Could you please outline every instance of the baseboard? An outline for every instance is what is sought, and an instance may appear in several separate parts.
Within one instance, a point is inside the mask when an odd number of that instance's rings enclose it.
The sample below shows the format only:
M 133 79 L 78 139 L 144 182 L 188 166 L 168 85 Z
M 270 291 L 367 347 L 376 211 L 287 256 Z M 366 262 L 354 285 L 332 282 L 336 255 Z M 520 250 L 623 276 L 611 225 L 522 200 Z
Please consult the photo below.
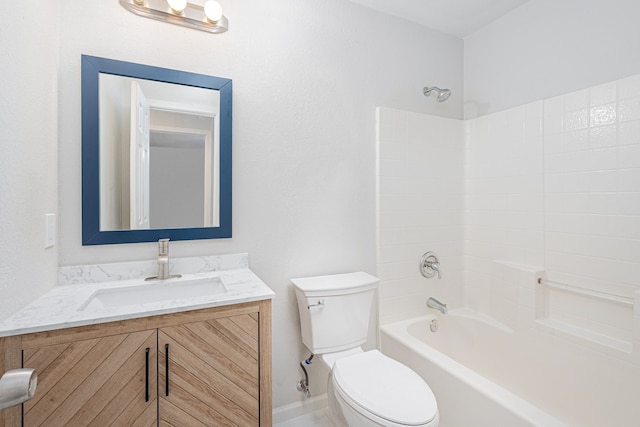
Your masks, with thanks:
M 321 410 L 327 407 L 327 396 L 326 393 L 321 395 L 315 396 L 300 402 L 297 402 L 279 407 L 273 410 L 273 424 L 280 423 L 311 413 Z

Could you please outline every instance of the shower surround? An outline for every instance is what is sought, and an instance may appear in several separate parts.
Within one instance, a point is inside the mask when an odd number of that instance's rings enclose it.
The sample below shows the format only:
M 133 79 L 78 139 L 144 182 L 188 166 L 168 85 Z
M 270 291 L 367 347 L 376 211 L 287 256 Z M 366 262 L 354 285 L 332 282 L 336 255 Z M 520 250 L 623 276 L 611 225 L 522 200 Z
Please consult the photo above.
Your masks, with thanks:
M 572 349 L 570 354 L 557 355 L 574 361 L 581 369 L 568 369 L 569 385 L 588 390 L 567 401 L 567 413 L 560 417 L 570 425 L 597 425 L 597 421 L 616 420 L 612 425 L 636 425 L 640 420 L 634 406 L 625 404 L 629 396 L 640 396 L 640 193 L 640 75 L 631 77 L 466 121 L 461 121 L 384 108 L 378 108 L 378 274 L 380 278 L 380 325 L 427 314 L 426 301 L 431 295 L 452 307 L 462 307 L 491 316 L 514 331 L 525 330 L 552 352 L 554 348 Z M 422 279 L 417 267 L 421 254 L 429 250 L 439 253 L 444 279 Z M 542 379 L 553 388 L 554 377 Z

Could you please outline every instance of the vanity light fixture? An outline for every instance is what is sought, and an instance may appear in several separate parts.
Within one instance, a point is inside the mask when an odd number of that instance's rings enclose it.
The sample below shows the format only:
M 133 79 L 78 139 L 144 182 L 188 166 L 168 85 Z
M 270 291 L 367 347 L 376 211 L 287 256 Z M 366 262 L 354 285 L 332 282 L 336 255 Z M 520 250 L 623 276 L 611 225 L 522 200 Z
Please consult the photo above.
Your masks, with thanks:
M 141 16 L 212 33 L 222 33 L 228 31 L 228 21 L 222 12 L 222 8 L 217 0 L 120 0 L 120 4 L 125 8 L 133 13 Z
M 186 7 L 187 5 L 187 1 L 185 0 L 166 0 L 169 5 L 171 9 L 174 14 L 180 15 Z
M 204 11 L 205 15 L 210 22 L 218 22 L 222 18 L 223 14 L 222 8 L 218 1 L 210 0 L 205 3 L 204 7 Z

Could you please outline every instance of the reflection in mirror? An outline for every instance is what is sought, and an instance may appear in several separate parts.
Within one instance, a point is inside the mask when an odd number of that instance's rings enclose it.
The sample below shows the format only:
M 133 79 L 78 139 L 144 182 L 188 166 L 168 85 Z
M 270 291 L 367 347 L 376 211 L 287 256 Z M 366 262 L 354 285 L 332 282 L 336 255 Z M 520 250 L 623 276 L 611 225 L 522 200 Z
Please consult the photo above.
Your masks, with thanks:
M 218 227 L 218 193 L 219 187 L 218 168 L 219 91 L 99 73 L 100 155 L 100 230 L 115 230 L 190 227 Z
M 83 56 L 83 244 L 120 243 L 157 240 L 162 237 L 176 240 L 231 237 L 231 80 L 87 56 Z

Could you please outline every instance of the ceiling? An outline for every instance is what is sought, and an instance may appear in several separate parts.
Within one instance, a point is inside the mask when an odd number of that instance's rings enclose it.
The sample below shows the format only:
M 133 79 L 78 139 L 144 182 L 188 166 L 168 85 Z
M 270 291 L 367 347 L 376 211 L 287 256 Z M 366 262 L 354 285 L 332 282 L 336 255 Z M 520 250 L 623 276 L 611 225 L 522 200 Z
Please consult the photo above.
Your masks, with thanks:
M 349 0 L 355 3 L 376 10 L 380 12 L 412 21 L 441 32 L 461 37 L 465 37 L 530 0 Z

